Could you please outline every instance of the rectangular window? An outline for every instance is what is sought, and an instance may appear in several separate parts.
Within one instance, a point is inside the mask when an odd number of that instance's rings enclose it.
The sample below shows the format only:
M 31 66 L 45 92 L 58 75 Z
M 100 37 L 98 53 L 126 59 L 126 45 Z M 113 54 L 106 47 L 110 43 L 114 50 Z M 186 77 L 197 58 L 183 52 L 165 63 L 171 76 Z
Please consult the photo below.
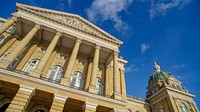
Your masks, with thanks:
M 44 53 L 46 52 L 46 49 L 41 47 L 39 50 L 39 52 Z
M 85 66 L 83 65 L 85 65 L 85 61 L 79 60 L 77 60 L 77 64 Z
M 66 61 L 67 57 L 67 56 L 63 54 L 59 54 L 58 58 L 59 57 L 61 59 L 65 59 Z

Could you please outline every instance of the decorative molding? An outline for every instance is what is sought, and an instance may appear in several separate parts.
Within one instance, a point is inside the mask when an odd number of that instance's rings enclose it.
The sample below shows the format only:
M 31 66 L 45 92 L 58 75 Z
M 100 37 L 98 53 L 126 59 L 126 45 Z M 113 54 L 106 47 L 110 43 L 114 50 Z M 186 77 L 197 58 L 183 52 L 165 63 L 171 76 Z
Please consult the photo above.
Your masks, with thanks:
M 87 108 L 85 107 L 90 108 L 97 110 L 96 109 L 96 107 L 99 105 L 92 103 L 88 102 L 85 102 L 84 106 L 83 104 L 83 108 Z
M 36 23 L 34 27 L 38 29 L 39 30 L 43 29 L 42 28 L 42 24 L 38 23 Z
M 95 29 L 95 25 L 91 25 L 91 23 L 90 23 L 82 18 L 82 17 L 75 15 L 72 16 L 72 14 L 70 15 L 66 13 L 65 12 L 62 16 L 58 16 L 58 12 L 59 13 L 63 13 L 61 12 L 51 10 L 45 11 L 45 9 L 21 4 L 17 4 L 17 9 L 21 12 L 22 12 L 33 15 L 42 19 L 45 20 L 61 25 L 70 29 L 73 30 L 77 31 L 83 34 L 86 34 L 97 39 L 113 44 L 119 46 L 121 46 L 123 42 L 120 41 L 114 37 L 110 35 L 104 31 L 97 27 Z M 51 14 L 56 14 L 53 16 L 51 16 Z M 58 17 L 56 18 L 57 15 Z
M 56 32 L 56 36 L 57 34 L 60 38 L 63 34 L 63 32 L 58 30 Z
M 29 86 L 20 85 L 19 91 L 20 90 L 28 92 L 33 93 L 34 96 L 35 92 L 35 88 L 27 87 Z
M 13 72 L 8 70 L 2 69 L 0 67 L 0 73 L 2 73 L 7 75 L 5 76 L 13 77 L 20 80 L 21 78 L 21 80 L 25 80 L 31 82 L 44 85 L 45 86 L 47 86 L 51 88 L 59 89 L 63 90 L 72 94 L 75 94 L 84 96 L 88 97 L 93 98 L 96 100 L 99 100 L 107 102 L 113 103 L 117 105 L 125 106 L 128 103 L 126 102 L 125 102 L 114 99 L 109 98 L 94 94 L 88 93 L 90 92 L 81 91 L 76 89 L 70 88 L 66 86 L 58 84 L 57 84 L 50 82 L 34 77 L 32 77 L 28 75 L 23 75 L 19 73 Z M 0 74 L 1 75 L 3 74 Z
M 54 98 L 65 102 L 68 98 L 69 97 L 58 95 L 59 94 L 54 94 Z

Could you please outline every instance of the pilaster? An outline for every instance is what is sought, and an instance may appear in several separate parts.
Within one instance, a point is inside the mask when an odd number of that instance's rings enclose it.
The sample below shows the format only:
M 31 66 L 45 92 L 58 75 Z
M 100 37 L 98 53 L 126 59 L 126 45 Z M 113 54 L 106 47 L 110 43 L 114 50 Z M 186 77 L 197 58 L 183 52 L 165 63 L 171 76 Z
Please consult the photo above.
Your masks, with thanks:
M 15 111 L 25 112 L 26 109 L 32 97 L 35 93 L 34 94 L 35 90 L 34 88 L 33 88 L 21 85 L 20 86 L 20 87 L 17 93 L 11 102 L 11 103 L 7 109 L 6 112 L 17 112 Z
M 54 97 L 51 107 L 50 112 L 62 112 L 64 108 L 65 103 L 68 97 L 63 96 L 55 94 Z
M 98 105 L 96 104 L 91 103 L 87 102 L 85 102 L 85 104 L 83 106 L 84 111 L 82 112 L 96 112 L 96 109 Z

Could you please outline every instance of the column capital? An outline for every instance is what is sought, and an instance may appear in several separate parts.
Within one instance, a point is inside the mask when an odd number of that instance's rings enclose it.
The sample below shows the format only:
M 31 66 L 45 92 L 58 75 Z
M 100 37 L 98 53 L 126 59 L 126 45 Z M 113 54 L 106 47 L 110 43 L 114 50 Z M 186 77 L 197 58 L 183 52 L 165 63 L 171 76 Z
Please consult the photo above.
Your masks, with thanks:
M 63 34 L 63 32 L 62 31 L 58 31 L 57 29 L 56 34 L 57 35 L 61 37 Z
M 20 90 L 21 90 L 32 93 L 34 96 L 35 92 L 35 88 L 27 87 L 29 86 L 20 85 L 19 91 Z
M 79 37 L 76 37 L 76 42 L 77 42 L 81 43 L 83 39 Z
M 124 74 L 125 70 L 124 68 L 120 68 L 120 73 L 123 74 Z
M 36 23 L 34 27 L 40 30 L 42 29 L 42 24 L 38 23 Z
M 19 16 L 12 16 L 11 19 L 12 19 L 16 22 L 18 22 L 19 21 L 21 17 Z
M 93 103 L 85 102 L 83 106 L 83 108 L 87 108 L 86 107 L 88 108 L 95 109 L 95 111 L 98 105 Z
M 59 94 L 54 94 L 54 98 L 65 102 L 68 98 L 69 97 L 58 95 Z
M 119 51 L 117 50 L 113 50 L 113 55 L 116 56 L 118 55 Z
M 101 47 L 101 45 L 100 44 L 96 44 L 95 48 L 98 49 L 102 48 Z

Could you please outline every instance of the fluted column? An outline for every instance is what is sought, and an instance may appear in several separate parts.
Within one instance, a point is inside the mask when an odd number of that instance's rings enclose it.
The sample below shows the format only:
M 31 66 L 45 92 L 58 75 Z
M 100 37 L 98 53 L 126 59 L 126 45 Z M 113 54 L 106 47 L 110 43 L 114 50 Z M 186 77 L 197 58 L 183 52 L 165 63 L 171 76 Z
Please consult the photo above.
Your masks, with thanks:
M 32 29 L 23 39 L 20 43 L 10 54 L 10 55 L 7 56 L 6 59 L 0 62 L 0 67 L 5 68 L 7 68 L 9 65 L 9 63 L 10 65 L 21 52 L 25 47 L 31 40 L 40 28 L 41 28 L 40 25 L 36 24 L 38 25 L 35 25 L 34 29 L 33 27 Z
M 75 64 L 79 49 L 81 43 L 81 39 L 79 38 L 77 38 L 76 42 L 73 49 L 68 63 L 64 76 L 65 77 L 61 79 L 61 84 L 68 86 L 69 86 L 70 82 L 70 78 L 73 70 L 74 64 Z
M 11 103 L 7 109 L 6 108 L 6 112 L 16 112 L 14 111 L 19 112 L 25 112 L 26 109 L 31 99 L 35 92 L 35 89 L 33 88 L 28 87 L 20 85 L 20 87 L 17 93 L 11 102 Z
M 117 99 L 121 100 L 122 99 L 121 96 L 121 89 L 120 80 L 120 76 L 118 68 L 118 52 L 116 51 L 114 51 L 113 56 L 113 69 L 114 83 L 114 98 Z
M 124 69 L 120 69 L 120 74 L 121 84 L 122 98 L 123 101 L 127 101 L 126 89 L 126 85 L 125 81 L 124 72 L 125 70 Z
M 61 37 L 61 32 L 57 32 L 56 34 L 49 45 L 41 60 L 35 70 L 32 71 L 31 75 L 35 76 L 36 77 L 40 77 L 41 74 L 46 64 L 49 59 L 49 58 L 51 55 L 51 54 L 55 48 L 58 42 L 60 37 Z
M 90 83 L 89 88 L 89 92 L 96 93 L 97 93 L 96 87 L 97 73 L 99 62 L 99 56 L 100 46 L 98 45 L 96 45 L 95 50 L 93 61 L 93 65 L 92 70 Z
M 17 22 L 17 17 L 11 17 L 10 19 L 0 26 L 0 35 L 4 33 L 7 29 L 15 23 L 16 20 Z

